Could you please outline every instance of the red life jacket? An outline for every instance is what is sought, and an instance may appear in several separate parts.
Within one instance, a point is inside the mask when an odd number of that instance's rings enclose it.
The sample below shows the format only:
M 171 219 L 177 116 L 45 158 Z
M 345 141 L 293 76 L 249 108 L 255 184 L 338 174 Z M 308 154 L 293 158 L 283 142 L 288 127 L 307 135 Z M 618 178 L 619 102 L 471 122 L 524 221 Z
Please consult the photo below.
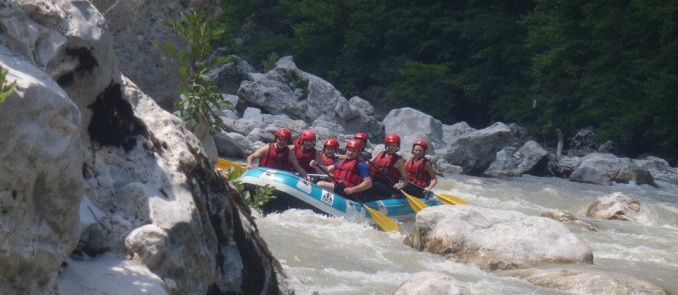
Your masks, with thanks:
M 289 155 L 290 149 L 286 146 L 280 151 L 276 151 L 275 144 L 271 143 L 269 146 L 268 152 L 265 156 L 260 159 L 259 166 L 262 167 L 266 167 L 289 171 L 293 171 L 293 166 L 289 159 Z
M 351 160 L 345 159 L 338 163 L 333 173 L 335 183 L 337 183 L 347 188 L 354 187 L 362 183 L 363 179 L 358 173 L 357 167 L 359 160 L 355 159 Z
M 399 170 L 394 167 L 395 163 L 402 158 L 397 154 L 388 155 L 386 151 L 383 151 L 371 160 L 373 165 L 369 165 L 370 173 L 373 179 L 378 180 L 382 180 L 388 182 L 388 183 L 397 182 L 401 177 Z M 389 178 L 384 177 L 385 173 Z
M 414 157 L 411 157 L 406 164 L 406 169 L 409 182 L 421 187 L 426 187 L 430 184 L 431 180 L 431 176 L 426 170 L 426 163 L 430 161 L 426 157 L 422 157 L 419 161 L 414 162 Z
M 318 151 L 319 157 L 320 155 L 321 162 L 320 164 L 327 166 L 332 165 L 337 162 L 339 158 L 338 157 L 336 154 L 332 157 L 327 157 L 324 152 L 320 151 Z
M 310 165 L 310 161 L 315 159 L 315 156 L 317 152 L 315 148 L 311 148 L 310 150 L 304 150 L 302 143 L 301 145 L 301 140 L 295 141 L 295 155 L 297 159 L 300 166 L 306 171 L 316 171 Z

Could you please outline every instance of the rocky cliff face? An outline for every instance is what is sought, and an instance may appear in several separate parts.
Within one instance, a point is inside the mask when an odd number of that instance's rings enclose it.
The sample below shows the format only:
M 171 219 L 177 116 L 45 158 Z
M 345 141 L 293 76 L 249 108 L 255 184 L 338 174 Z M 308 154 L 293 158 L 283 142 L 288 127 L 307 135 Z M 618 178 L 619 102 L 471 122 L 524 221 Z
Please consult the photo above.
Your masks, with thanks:
M 208 18 L 216 17 L 220 12 L 219 0 L 187 0 L 141 1 L 96 0 L 90 2 L 100 11 L 105 14 L 105 25 L 114 40 L 114 51 L 118 63 L 125 75 L 135 82 L 143 92 L 150 96 L 162 107 L 167 110 L 172 109 L 172 105 L 177 99 L 176 95 L 179 89 L 179 76 L 174 74 L 178 72 L 178 65 L 174 59 L 168 57 L 155 44 L 163 44 L 168 41 L 183 47 L 180 38 L 165 24 L 169 17 L 178 18 L 180 13 L 193 9 L 197 11 L 205 11 Z
M 104 27 L 105 19 L 92 3 L 80 1 L 9 0 L 0 2 L 0 66 L 9 71 L 8 80 L 17 81 L 16 91 L 0 106 L 0 268 L 0 294 L 63 294 L 85 290 L 89 294 L 116 294 L 96 287 L 98 279 L 85 273 L 74 276 L 69 264 L 91 264 L 95 269 L 101 256 L 122 266 L 131 263 L 150 271 L 159 287 L 155 294 L 221 294 L 226 293 L 273 294 L 286 292 L 279 266 L 267 249 L 237 192 L 216 175 L 196 137 L 184 128 L 180 120 L 164 110 L 120 71 L 112 34 Z M 117 279 L 129 276 L 129 286 L 137 273 L 115 272 L 116 268 L 106 265 Z M 86 200 L 85 211 L 92 221 L 82 224 L 81 200 Z

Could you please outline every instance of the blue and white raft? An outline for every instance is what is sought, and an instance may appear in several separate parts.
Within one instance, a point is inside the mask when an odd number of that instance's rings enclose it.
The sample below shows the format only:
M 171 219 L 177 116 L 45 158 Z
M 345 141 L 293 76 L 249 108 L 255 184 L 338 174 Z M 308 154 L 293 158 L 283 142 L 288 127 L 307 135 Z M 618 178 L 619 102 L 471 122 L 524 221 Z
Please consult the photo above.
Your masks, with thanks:
M 288 171 L 260 167 L 248 170 L 239 179 L 240 183 L 261 186 L 269 185 L 275 188 L 276 199 L 270 201 L 264 207 L 264 213 L 286 210 L 291 208 L 310 209 L 318 213 L 341 217 L 356 222 L 364 222 L 373 223 L 371 216 L 364 208 L 362 203 L 351 200 L 323 189 L 312 182 Z M 401 221 L 408 221 L 414 219 L 415 213 L 406 198 L 392 199 L 392 198 L 366 202 L 364 204 L 394 219 Z M 420 199 L 430 206 L 441 205 L 440 201 L 435 197 Z

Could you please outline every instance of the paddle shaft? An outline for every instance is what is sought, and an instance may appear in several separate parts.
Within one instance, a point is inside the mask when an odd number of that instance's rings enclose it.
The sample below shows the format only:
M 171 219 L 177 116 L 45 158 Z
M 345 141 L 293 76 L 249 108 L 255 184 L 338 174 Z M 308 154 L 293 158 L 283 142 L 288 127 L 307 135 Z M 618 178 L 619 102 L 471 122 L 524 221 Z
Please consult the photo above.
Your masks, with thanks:
M 404 190 L 400 189 L 400 192 L 407 198 L 408 202 L 412 208 L 414 212 L 418 212 L 427 207 L 428 207 L 424 202 L 417 198 L 406 193 Z M 382 171 L 375 165 L 370 161 L 367 162 L 370 164 L 378 171 L 395 186 L 396 183 L 387 175 Z
M 432 191 L 428 192 L 439 198 L 445 204 L 450 205 L 448 204 L 459 205 L 465 205 L 469 202 L 461 198 L 455 196 L 442 194 L 437 194 Z M 418 185 L 412 183 L 412 186 L 413 185 L 424 190 L 424 187 L 422 187 Z
M 397 183 L 391 179 L 388 175 L 379 169 L 375 164 L 370 161 L 372 160 L 368 160 L 367 163 L 369 163 L 371 165 L 378 171 L 387 179 L 394 185 Z
M 416 184 L 412 183 L 409 183 L 416 187 L 421 188 L 419 189 L 425 190 L 425 188 Z M 428 192 L 432 193 L 434 192 L 430 191 Z

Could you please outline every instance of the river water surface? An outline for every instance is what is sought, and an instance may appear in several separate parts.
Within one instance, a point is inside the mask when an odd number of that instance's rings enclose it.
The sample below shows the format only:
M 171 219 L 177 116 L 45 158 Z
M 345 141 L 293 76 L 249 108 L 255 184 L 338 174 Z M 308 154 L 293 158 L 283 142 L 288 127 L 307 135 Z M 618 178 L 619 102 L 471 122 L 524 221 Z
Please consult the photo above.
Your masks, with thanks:
M 678 294 L 678 186 L 659 181 L 660 189 L 645 185 L 619 184 L 604 186 L 575 183 L 563 179 L 526 176 L 508 179 L 471 177 L 462 175 L 448 175 L 439 179 L 435 192 L 452 194 L 467 200 L 471 205 L 489 208 L 516 211 L 535 216 L 551 210 L 562 210 L 598 227 L 598 231 L 590 231 L 574 226 L 567 225 L 574 234 L 593 250 L 594 262 L 591 266 L 573 265 L 557 266 L 563 268 L 576 267 L 628 274 L 661 287 L 674 294 Z M 401 243 L 413 225 L 409 223 L 401 224 L 400 232 L 386 233 L 365 225 L 316 214 L 305 210 L 290 210 L 257 218 L 258 227 L 274 255 L 280 260 L 288 274 L 301 282 L 296 294 L 393 294 L 406 279 L 420 271 L 438 271 L 454 277 L 474 294 L 569 294 L 555 290 L 536 286 L 507 272 L 486 272 L 474 266 L 444 259 L 438 255 L 418 251 Z M 638 200 L 642 208 L 638 221 L 617 221 L 592 219 L 585 217 L 588 206 L 599 196 L 613 193 L 621 192 Z

